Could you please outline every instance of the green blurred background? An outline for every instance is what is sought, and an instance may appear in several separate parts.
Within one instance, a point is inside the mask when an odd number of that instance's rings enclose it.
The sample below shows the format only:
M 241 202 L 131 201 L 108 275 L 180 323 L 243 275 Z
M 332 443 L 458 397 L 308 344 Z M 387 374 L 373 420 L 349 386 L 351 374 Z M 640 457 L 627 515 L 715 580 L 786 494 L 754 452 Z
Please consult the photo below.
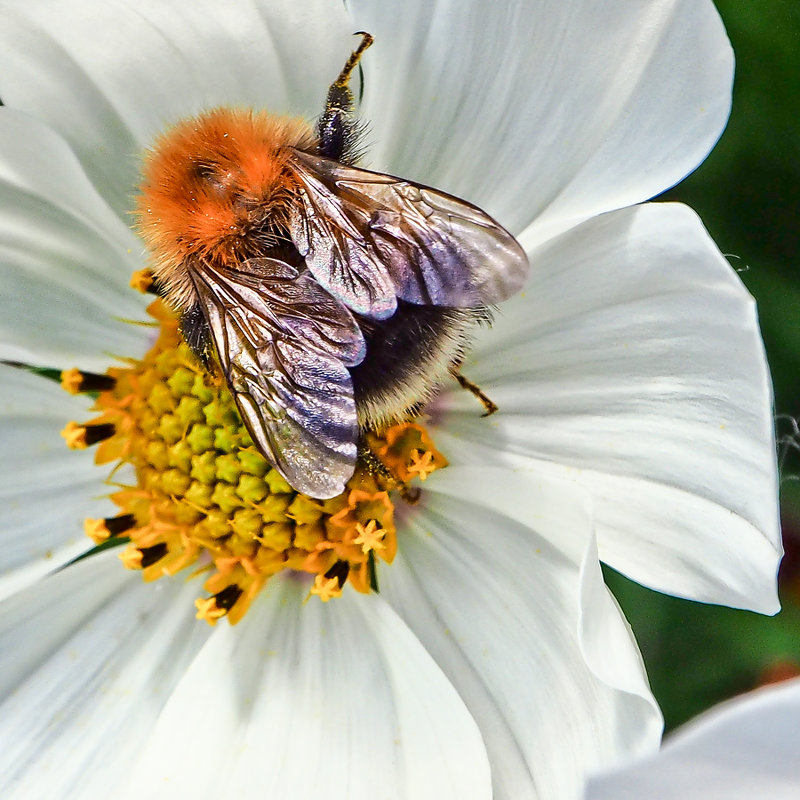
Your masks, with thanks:
M 644 589 L 607 570 L 607 579 L 632 624 L 643 653 L 654 693 L 662 705 L 668 730 L 719 701 L 770 680 L 800 673 L 800 435 L 795 434 L 792 420 L 800 420 L 800 238 L 798 232 L 800 217 L 800 0 L 715 0 L 733 45 L 737 61 L 732 118 L 716 149 L 695 173 L 662 198 L 686 202 L 699 212 L 707 228 L 758 302 L 762 328 L 775 386 L 777 424 L 782 470 L 782 510 L 786 553 L 780 575 L 783 611 L 775 618 L 677 600 Z

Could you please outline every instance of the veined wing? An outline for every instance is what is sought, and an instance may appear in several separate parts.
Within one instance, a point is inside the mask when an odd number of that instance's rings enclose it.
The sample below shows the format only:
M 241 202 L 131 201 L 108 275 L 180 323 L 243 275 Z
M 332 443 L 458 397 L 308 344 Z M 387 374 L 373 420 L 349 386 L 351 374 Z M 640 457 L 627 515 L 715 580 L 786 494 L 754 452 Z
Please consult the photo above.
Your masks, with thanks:
M 252 259 L 234 268 L 212 268 L 204 264 L 192 264 L 191 273 L 226 379 L 241 415 L 257 447 L 297 491 L 322 499 L 339 495 L 354 471 L 358 430 L 352 382 L 347 367 L 359 363 L 365 355 L 364 337 L 349 311 L 321 287 L 309 273 L 301 273 L 283 262 L 270 259 Z
M 356 168 L 300 151 L 294 151 L 290 166 L 300 183 L 300 204 L 293 208 L 290 226 L 292 239 L 314 276 L 325 288 L 355 312 L 381 319 L 390 316 L 396 308 L 396 297 L 418 304 L 464 307 L 492 305 L 508 298 L 521 289 L 529 270 L 527 256 L 513 237 L 493 219 L 473 205 L 432 188 L 387 175 Z

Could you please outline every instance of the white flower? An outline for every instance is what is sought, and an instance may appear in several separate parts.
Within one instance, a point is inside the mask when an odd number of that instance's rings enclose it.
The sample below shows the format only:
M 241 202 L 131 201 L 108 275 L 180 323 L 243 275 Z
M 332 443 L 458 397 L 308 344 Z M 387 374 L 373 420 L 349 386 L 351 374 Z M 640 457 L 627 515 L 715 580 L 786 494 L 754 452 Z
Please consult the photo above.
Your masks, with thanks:
M 706 0 L 499 2 L 350 2 L 349 15 L 333 0 L 240 2 L 70 2 L 4 3 L 0 81 L 0 358 L 48 367 L 104 371 L 116 356 L 142 356 L 151 333 L 119 320 L 143 318 L 143 300 L 127 288 L 130 273 L 144 264 L 140 245 L 128 226 L 139 153 L 166 124 L 208 106 L 237 103 L 314 117 L 359 28 L 373 32 L 377 42 L 364 60 L 364 118 L 370 121 L 368 166 L 424 182 L 477 203 L 520 237 L 533 263 L 531 282 L 478 341 L 465 371 L 500 405 L 501 413 L 482 421 L 467 393 L 448 390 L 432 409 L 434 439 L 452 464 L 426 482 L 422 503 L 405 516 L 397 560 L 380 573 L 381 593 L 301 605 L 307 589 L 289 578 L 274 578 L 240 626 L 210 628 L 193 620 L 194 583 L 173 579 L 145 585 L 107 552 L 35 581 L 86 550 L 82 520 L 114 513 L 105 495 L 108 469 L 95 467 L 89 454 L 66 451 L 59 433 L 66 420 L 87 415 L 88 404 L 33 374 L 2 366 L 1 552 L 0 785 L 3 798 L 108 796 L 110 786 L 135 796 L 342 798 L 565 798 L 577 796 L 587 771 L 657 746 L 661 722 L 631 633 L 602 580 L 598 557 L 647 586 L 687 597 L 775 613 L 775 572 L 780 553 L 769 379 L 752 300 L 691 211 L 679 205 L 637 205 L 677 182 L 704 158 L 724 126 L 730 103 L 732 55 L 717 13 Z
M 753 800 L 758 797 L 773 800 L 793 800 L 800 795 L 800 760 L 798 754 L 797 734 L 800 723 L 800 679 L 766 687 L 721 704 L 680 729 L 666 739 L 663 751 L 617 771 L 590 780 L 585 800 L 673 800 Z

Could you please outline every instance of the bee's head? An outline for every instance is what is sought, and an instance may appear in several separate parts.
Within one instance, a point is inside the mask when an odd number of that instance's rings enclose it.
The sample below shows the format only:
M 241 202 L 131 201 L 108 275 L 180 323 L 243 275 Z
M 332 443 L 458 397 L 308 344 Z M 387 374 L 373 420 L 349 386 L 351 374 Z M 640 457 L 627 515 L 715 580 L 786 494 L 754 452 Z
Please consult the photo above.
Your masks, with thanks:
M 247 251 L 247 238 L 255 228 L 284 226 L 285 206 L 291 197 L 293 187 L 285 167 L 290 147 L 306 149 L 314 146 L 313 132 L 304 120 L 237 109 L 220 108 L 180 122 L 158 138 L 145 157 L 140 191 L 135 208 L 136 226 L 151 254 L 153 272 L 167 291 L 167 297 L 176 307 L 184 307 L 191 298 L 191 289 L 184 264 L 190 257 L 225 263 Z

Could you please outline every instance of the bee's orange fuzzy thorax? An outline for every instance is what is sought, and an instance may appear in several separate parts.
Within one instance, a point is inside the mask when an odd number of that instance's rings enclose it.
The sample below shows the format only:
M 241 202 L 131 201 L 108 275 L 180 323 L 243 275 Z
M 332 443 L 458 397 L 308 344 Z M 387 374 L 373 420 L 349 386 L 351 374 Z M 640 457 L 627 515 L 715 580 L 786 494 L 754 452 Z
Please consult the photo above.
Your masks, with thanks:
M 157 139 L 145 158 L 141 187 L 135 210 L 136 226 L 152 256 L 154 274 L 167 288 L 168 299 L 179 308 L 191 303 L 193 292 L 184 263 L 188 257 L 197 257 L 224 263 L 235 257 L 246 257 L 247 237 L 254 225 L 270 217 L 273 222 L 282 223 L 279 212 L 291 195 L 293 185 L 285 167 L 290 148 L 310 149 L 315 143 L 313 132 L 305 120 L 240 109 L 220 108 L 180 122 Z

